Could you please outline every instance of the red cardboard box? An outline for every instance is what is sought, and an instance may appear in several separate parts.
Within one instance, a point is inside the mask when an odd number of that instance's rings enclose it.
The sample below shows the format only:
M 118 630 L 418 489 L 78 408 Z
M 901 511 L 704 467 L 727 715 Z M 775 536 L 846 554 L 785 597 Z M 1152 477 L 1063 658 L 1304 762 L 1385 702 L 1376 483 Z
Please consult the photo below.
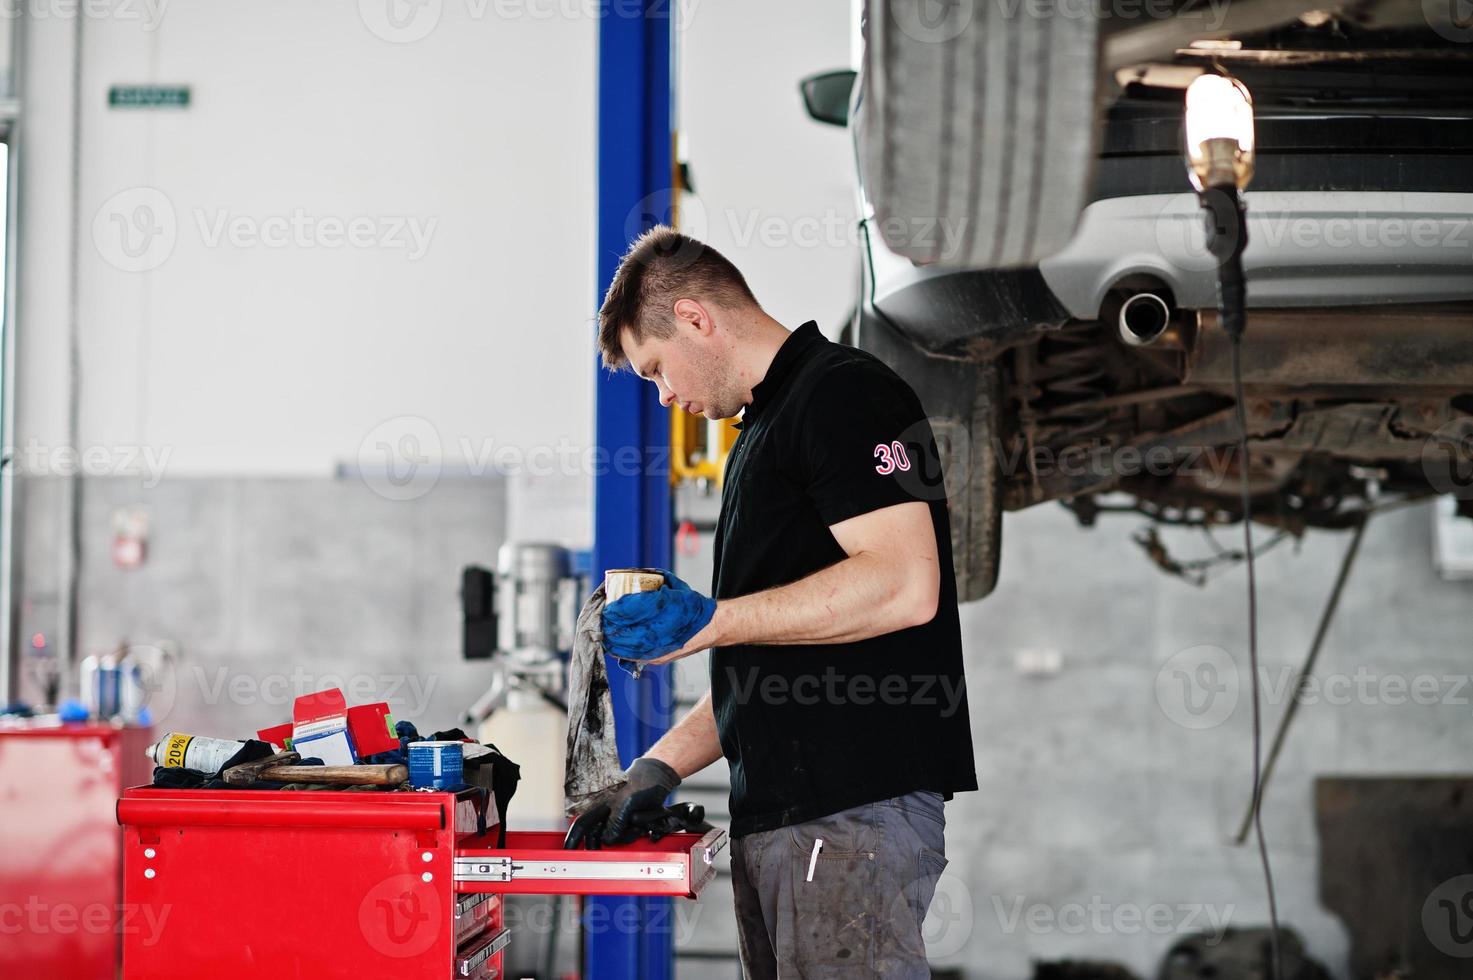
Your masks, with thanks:
M 394 722 L 386 702 L 380 702 L 350 707 L 347 711 L 348 727 L 360 756 L 396 750 L 400 747 L 398 738 L 394 730 Z
M 256 732 L 256 739 L 292 750 L 296 727 L 343 716 L 357 756 L 375 756 L 382 752 L 392 752 L 399 747 L 399 738 L 393 730 L 393 716 L 386 701 L 376 701 L 372 704 L 357 704 L 353 707 L 347 707 L 342 691 L 332 688 L 313 694 L 303 694 L 292 707 L 292 721 Z
M 258 730 L 257 739 L 295 751 L 296 729 L 301 728 L 316 733 L 337 727 L 332 723 L 341 718 L 355 753 L 355 758 L 399 749 L 399 741 L 393 729 L 394 722 L 387 703 L 383 702 L 347 707 L 344 696 L 335 688 L 297 698 L 294 704 L 293 722 Z M 303 752 L 305 756 L 313 753 Z

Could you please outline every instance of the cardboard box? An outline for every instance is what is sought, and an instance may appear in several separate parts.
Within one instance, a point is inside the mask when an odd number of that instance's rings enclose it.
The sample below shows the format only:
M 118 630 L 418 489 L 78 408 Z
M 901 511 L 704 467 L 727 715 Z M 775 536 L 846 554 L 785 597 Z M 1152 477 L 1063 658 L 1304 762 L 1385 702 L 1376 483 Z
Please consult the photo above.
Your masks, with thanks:
M 353 764 L 360 757 L 398 750 L 400 746 L 388 704 L 383 702 L 347 707 L 344 696 L 335 688 L 296 698 L 292 722 L 258 730 L 257 738 L 286 750 L 297 751 L 303 758 L 318 756 L 327 764 Z M 345 749 L 353 755 L 347 762 L 334 762 L 321 753 L 327 752 L 340 759 Z M 304 738 L 310 751 L 305 751 L 297 744 Z
M 326 766 L 356 764 L 358 756 L 348 728 L 347 705 L 342 692 L 337 689 L 328 689 L 317 693 L 298 697 L 294 703 L 292 729 L 292 749 L 304 759 L 316 757 L 321 759 Z
M 347 708 L 348 728 L 359 755 L 366 756 L 400 749 L 400 742 L 394 730 L 394 720 L 385 701 Z

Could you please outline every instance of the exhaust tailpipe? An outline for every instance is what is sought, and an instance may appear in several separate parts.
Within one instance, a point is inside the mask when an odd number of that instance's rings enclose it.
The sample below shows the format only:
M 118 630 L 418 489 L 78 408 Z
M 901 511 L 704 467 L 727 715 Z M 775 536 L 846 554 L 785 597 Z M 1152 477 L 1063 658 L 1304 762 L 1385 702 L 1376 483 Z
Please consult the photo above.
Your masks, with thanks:
M 1172 312 L 1167 302 L 1158 294 L 1147 292 L 1140 292 L 1129 296 L 1122 305 L 1118 317 L 1119 332 L 1124 342 L 1132 346 L 1145 346 L 1157 340 L 1169 327 Z

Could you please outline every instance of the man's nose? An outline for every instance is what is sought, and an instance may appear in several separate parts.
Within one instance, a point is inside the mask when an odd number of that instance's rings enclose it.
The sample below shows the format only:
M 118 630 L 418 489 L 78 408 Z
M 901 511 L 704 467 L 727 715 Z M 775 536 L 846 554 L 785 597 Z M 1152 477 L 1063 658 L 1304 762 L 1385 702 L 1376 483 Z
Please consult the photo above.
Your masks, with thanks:
M 657 387 L 659 391 L 659 399 L 662 407 L 668 407 L 674 402 L 675 397 L 672 391 L 665 386 L 662 382 L 656 381 Z

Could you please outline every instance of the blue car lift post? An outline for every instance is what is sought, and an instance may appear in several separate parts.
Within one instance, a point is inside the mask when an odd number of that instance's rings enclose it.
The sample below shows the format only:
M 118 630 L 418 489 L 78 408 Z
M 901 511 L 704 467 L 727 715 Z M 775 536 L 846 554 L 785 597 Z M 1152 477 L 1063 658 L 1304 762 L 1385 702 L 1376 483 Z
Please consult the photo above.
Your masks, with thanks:
M 632 3 L 601 4 L 598 73 L 597 306 L 631 240 L 649 227 L 647 201 L 654 195 L 668 201 L 672 184 L 671 2 L 646 0 L 635 17 Z M 606 569 L 637 566 L 670 568 L 672 545 L 668 417 L 653 386 L 626 371 L 613 375 L 595 365 L 596 427 L 595 519 L 592 573 L 600 578 Z M 594 980 L 670 980 L 673 976 L 673 910 L 667 897 L 587 897 L 583 908 L 587 976 Z M 619 753 L 625 766 L 649 748 L 670 725 L 670 668 L 647 668 L 639 680 L 612 666 L 609 673 Z

